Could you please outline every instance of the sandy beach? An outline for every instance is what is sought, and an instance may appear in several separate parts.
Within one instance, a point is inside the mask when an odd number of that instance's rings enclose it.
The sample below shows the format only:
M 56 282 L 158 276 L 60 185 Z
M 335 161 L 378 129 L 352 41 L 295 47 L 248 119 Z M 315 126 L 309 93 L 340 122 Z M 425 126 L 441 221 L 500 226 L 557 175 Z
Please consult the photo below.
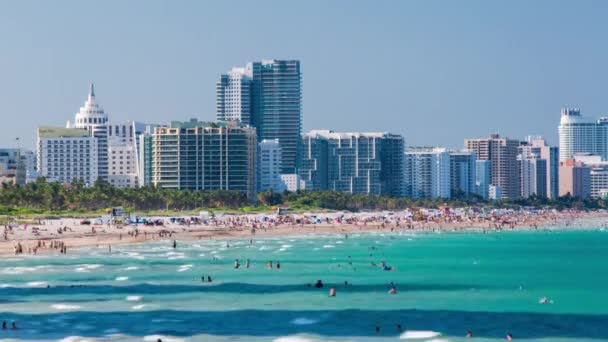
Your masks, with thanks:
M 67 253 L 74 248 L 90 246 L 109 247 L 119 244 L 141 243 L 146 241 L 242 238 L 250 239 L 290 235 L 331 234 L 342 234 L 385 231 L 390 232 L 408 231 L 416 232 L 451 231 L 482 231 L 553 228 L 574 228 L 582 226 L 591 226 L 604 227 L 604 220 L 608 218 L 608 212 L 602 211 L 589 212 L 573 211 L 546 211 L 538 210 L 528 211 L 498 210 L 475 212 L 468 209 L 437 210 L 424 209 L 413 213 L 408 211 L 396 212 L 344 213 L 316 213 L 277 215 L 272 213 L 241 215 L 221 215 L 211 218 L 188 216 L 156 217 L 147 220 L 154 220 L 157 224 L 147 225 L 142 223 L 120 224 L 111 223 L 98 224 L 98 218 L 82 219 L 69 218 L 49 220 L 42 220 L 26 223 L 16 221 L 4 226 L 3 234 L 0 238 L 0 255 L 5 256 L 18 254 Z

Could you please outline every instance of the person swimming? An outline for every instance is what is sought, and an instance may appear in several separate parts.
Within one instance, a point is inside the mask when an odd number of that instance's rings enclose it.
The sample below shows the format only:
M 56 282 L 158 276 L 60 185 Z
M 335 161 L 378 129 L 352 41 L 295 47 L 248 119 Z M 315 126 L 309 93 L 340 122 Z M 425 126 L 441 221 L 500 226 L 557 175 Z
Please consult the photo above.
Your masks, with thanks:
M 391 287 L 391 288 L 388 292 L 388 294 L 397 294 L 397 291 L 395 287 Z
M 513 340 L 513 337 L 511 333 L 507 333 L 506 338 L 506 340 L 511 341 Z
M 472 332 L 471 330 L 467 330 L 466 338 L 472 338 L 473 336 Z
M 276 262 L 276 268 L 279 269 L 281 268 L 281 266 L 280 262 Z
M 8 322 L 4 321 L 2 323 L 2 330 L 6 330 L 7 328 L 7 323 Z
M 397 324 L 397 330 L 400 334 L 403 330 L 401 324 Z
M 12 328 L 10 329 L 14 330 L 17 330 L 17 327 L 15 322 L 12 322 Z
M 322 281 L 323 280 L 317 280 L 316 284 L 315 285 L 316 288 L 322 288 L 324 285 Z
M 211 283 L 212 281 L 212 280 L 211 276 L 208 276 L 207 278 L 207 282 Z

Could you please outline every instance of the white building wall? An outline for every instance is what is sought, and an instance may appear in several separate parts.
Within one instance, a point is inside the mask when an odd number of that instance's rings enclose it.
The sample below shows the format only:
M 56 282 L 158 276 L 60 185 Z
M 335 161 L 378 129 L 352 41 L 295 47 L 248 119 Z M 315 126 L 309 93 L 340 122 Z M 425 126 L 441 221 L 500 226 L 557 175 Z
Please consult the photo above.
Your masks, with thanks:
M 38 171 L 40 176 L 45 177 L 51 182 L 70 183 L 75 178 L 81 179 L 86 185 L 90 186 L 94 184 L 98 177 L 98 152 L 97 138 L 89 137 L 62 137 L 60 138 L 38 138 Z
M 274 139 L 270 140 L 262 140 L 258 145 L 258 191 L 272 190 L 275 192 L 281 192 L 286 189 L 284 183 L 281 178 L 281 150 L 278 139 Z

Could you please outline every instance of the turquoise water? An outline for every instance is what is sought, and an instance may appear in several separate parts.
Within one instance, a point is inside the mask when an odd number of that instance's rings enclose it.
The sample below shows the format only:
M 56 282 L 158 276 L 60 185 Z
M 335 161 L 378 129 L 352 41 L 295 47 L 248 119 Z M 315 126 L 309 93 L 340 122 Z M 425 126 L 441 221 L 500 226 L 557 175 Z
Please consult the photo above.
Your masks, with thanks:
M 0 260 L 0 320 L 17 321 L 19 331 L 0 331 L 0 339 L 64 341 L 155 341 L 160 335 L 163 341 L 393 341 L 399 340 L 398 323 L 407 331 L 431 331 L 441 334 L 416 341 L 465 341 L 466 330 L 471 328 L 477 341 L 500 341 L 510 331 L 518 341 L 608 341 L 608 231 L 550 231 L 544 232 L 507 232 L 487 234 L 462 233 L 329 236 L 319 237 L 290 237 L 256 240 L 251 247 L 248 240 L 231 240 L 229 249 L 224 240 L 179 241 L 175 251 L 169 241 L 129 246 L 115 246 L 110 254 L 106 247 L 70 251 L 67 256 L 39 256 Z M 369 264 L 384 261 L 397 269 L 388 272 Z M 281 261 L 282 269 L 266 269 L 267 260 Z M 321 289 L 306 286 L 319 279 L 327 285 Z M 388 295 L 389 282 L 396 283 L 398 294 Z M 200 275 L 211 275 L 213 283 L 201 283 Z M 329 286 L 336 286 L 337 297 L 328 297 Z M 244 264 L 240 270 L 232 268 L 236 257 Z M 547 297 L 553 303 L 539 304 L 541 297 Z M 251 269 L 243 268 L 247 258 L 251 259 Z M 353 284 L 345 289 L 344 280 Z

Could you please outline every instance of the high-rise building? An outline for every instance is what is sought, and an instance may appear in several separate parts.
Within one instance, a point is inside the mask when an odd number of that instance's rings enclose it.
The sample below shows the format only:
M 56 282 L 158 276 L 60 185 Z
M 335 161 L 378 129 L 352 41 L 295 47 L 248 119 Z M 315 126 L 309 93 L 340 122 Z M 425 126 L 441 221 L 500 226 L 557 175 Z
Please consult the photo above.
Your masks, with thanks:
M 363 194 L 402 196 L 403 192 L 403 136 L 386 133 L 339 133 L 326 130 L 310 131 L 304 135 L 303 140 L 306 147 L 306 157 L 302 162 L 306 166 L 301 175 L 306 184 L 312 184 L 312 189 L 319 190 L 327 179 L 327 189 L 344 192 Z M 327 176 L 322 173 L 327 169 Z M 327 166 L 322 165 L 327 161 Z
M 98 177 L 98 139 L 90 135 L 89 131 L 85 129 L 68 128 L 39 127 L 37 134 L 37 153 L 38 171 L 41 176 L 52 182 L 69 183 L 76 179 L 80 179 L 88 186 L 93 185 Z
M 281 178 L 281 149 L 277 138 L 272 140 L 262 140 L 258 145 L 258 174 L 257 176 L 258 184 L 257 191 L 273 190 L 275 192 L 282 192 L 286 189 Z
M 421 148 L 411 148 L 405 152 L 405 182 L 406 196 L 414 198 L 426 198 L 430 199 L 439 198 L 451 198 L 451 178 L 450 167 L 451 160 L 450 155 L 445 148 Z
M 489 160 L 476 160 L 475 173 L 475 193 L 485 199 L 489 199 L 489 188 L 491 184 L 491 164 Z
M 237 121 L 251 125 L 253 124 L 252 115 L 252 70 L 250 66 L 246 68 L 234 68 L 226 74 L 221 75 L 216 85 L 216 116 L 218 121 Z
M 527 198 L 533 195 L 544 197 L 547 195 L 547 161 L 536 154 L 527 155 L 522 153 L 523 154 L 518 155 L 518 162 L 520 169 L 520 196 L 523 198 Z
M 528 136 L 519 148 L 521 154 L 525 156 L 536 155 L 541 159 L 545 159 L 547 168 L 546 177 L 546 196 L 549 198 L 554 198 L 558 196 L 559 192 L 558 188 L 559 186 L 559 148 L 554 146 L 549 146 L 544 138 L 537 136 Z
M 74 122 L 68 121 L 66 128 L 74 128 L 85 129 L 89 131 L 91 136 L 97 139 L 97 165 L 98 169 L 96 175 L 102 179 L 108 181 L 108 149 L 107 138 L 108 134 L 107 129 L 108 121 L 108 117 L 101 106 L 97 103 L 93 84 L 91 84 L 88 97 L 83 106 L 75 116 Z
M 302 96 L 300 62 L 296 60 L 264 60 L 260 62 L 249 63 L 243 68 L 234 68 L 228 73 L 221 75 L 216 85 L 216 115 L 218 120 L 227 121 L 239 121 L 245 124 L 251 124 L 257 129 L 258 141 L 278 139 L 282 153 L 281 168 L 281 174 L 294 174 L 299 172 L 301 157 L 301 143 L 302 109 L 301 100 Z
M 301 155 L 301 145 L 302 107 L 301 101 L 302 97 L 301 82 L 300 62 L 296 60 L 265 60 L 261 62 L 255 62 L 248 66 L 252 73 L 252 101 L 253 123 L 257 130 L 258 140 L 271 139 L 278 139 L 282 152 L 282 174 L 297 174 L 300 165 Z
M 465 139 L 465 148 L 476 153 L 478 160 L 489 160 L 491 164 L 491 185 L 500 186 L 503 199 L 514 199 L 520 196 L 519 170 L 517 161 L 518 149 L 520 142 L 517 140 L 501 137 L 497 134 L 492 134 L 489 138 L 473 139 Z
M 451 186 L 450 185 L 451 198 L 460 195 L 467 196 L 476 192 L 476 156 L 474 152 L 466 150 L 459 151 L 449 151 L 450 159 L 450 178 Z
M 608 160 L 608 118 L 601 118 L 597 121 L 584 117 L 578 109 L 563 108 L 561 112 L 560 124 L 558 128 L 559 138 L 559 155 L 561 161 L 571 158 L 578 153 L 588 153 L 601 156 L 603 160 Z
M 152 139 L 152 181 L 154 185 L 164 188 L 196 190 L 231 190 L 243 192 L 251 201 L 255 201 L 256 189 L 256 156 L 257 144 L 255 128 L 234 122 L 220 122 L 214 123 L 200 122 L 194 119 L 188 122 L 171 122 L 169 127 L 156 127 Z
M 590 175 L 591 167 L 580 161 L 576 161 L 575 159 L 568 159 L 560 161 L 559 180 L 560 184 L 559 189 L 560 196 L 564 196 L 568 194 L 575 197 L 586 198 L 590 196 L 591 186 L 591 182 Z
M 303 153 L 302 164 L 300 170 L 300 174 L 305 183 L 308 190 L 328 190 L 328 138 L 324 136 L 312 133 L 307 134 L 303 135 L 302 142 L 302 149 Z

